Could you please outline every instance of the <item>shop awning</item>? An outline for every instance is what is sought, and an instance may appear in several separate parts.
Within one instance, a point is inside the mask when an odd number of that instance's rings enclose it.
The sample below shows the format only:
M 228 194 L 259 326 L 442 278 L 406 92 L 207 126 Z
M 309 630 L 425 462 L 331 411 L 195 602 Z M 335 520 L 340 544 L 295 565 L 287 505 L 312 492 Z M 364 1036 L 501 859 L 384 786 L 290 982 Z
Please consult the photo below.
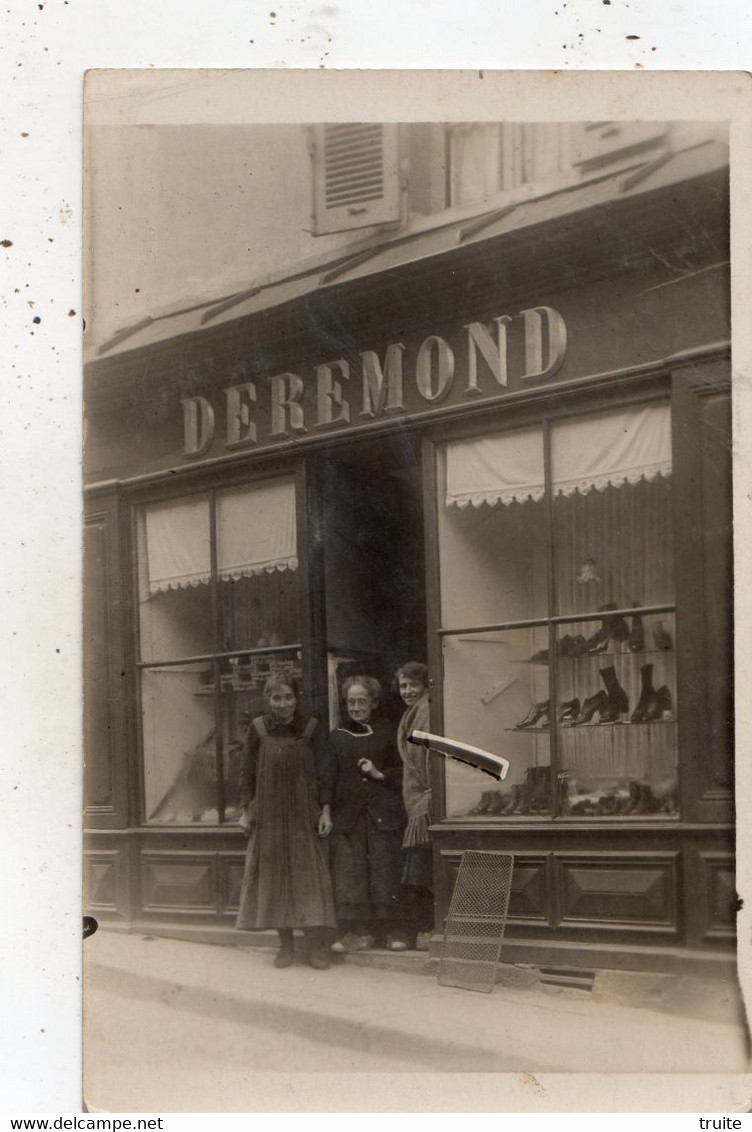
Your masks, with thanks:
M 554 494 L 571 495 L 671 475 L 670 407 L 665 403 L 600 413 L 554 423 L 551 430 L 552 487 Z M 539 427 L 454 442 L 447 445 L 446 467 L 447 473 L 446 504 L 460 507 L 502 504 L 542 499 L 545 491 L 543 437 Z
M 294 481 L 279 480 L 218 494 L 216 502 L 217 550 L 217 572 L 221 581 L 297 568 Z M 207 497 L 194 500 L 184 500 L 150 506 L 145 511 L 145 536 L 149 594 L 193 587 L 208 583 L 211 576 L 210 505 Z
M 507 193 L 477 209 L 472 205 L 442 213 L 440 223 L 433 217 L 414 219 L 408 228 L 397 236 L 372 237 L 341 250 L 336 257 L 327 256 L 285 275 L 264 277 L 242 292 L 153 316 L 121 331 L 99 347 L 97 354 L 111 356 L 258 314 L 360 279 L 380 276 L 388 281 L 390 272 L 412 265 L 438 261 L 463 249 L 491 246 L 500 238 L 529 232 L 531 240 L 538 225 L 560 221 L 620 199 L 640 198 L 664 187 L 726 168 L 729 150 L 716 141 L 671 153 L 660 161 L 636 161 L 636 170 L 599 175 L 581 183 L 567 184 L 542 196 L 523 197 L 510 204 Z

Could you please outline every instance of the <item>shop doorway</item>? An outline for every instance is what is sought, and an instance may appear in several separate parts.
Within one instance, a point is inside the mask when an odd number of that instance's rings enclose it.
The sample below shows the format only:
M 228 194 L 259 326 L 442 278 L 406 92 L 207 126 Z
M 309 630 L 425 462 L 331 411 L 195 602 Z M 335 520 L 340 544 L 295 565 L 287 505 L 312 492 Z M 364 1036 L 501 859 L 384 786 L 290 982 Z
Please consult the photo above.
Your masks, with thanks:
M 319 472 L 322 495 L 324 587 L 330 725 L 337 725 L 339 709 L 337 689 L 345 675 L 356 672 L 376 676 L 384 691 L 381 712 L 398 719 L 402 703 L 389 691 L 395 669 L 407 660 L 426 660 L 426 609 L 423 495 L 419 439 L 401 432 L 376 440 L 332 447 L 320 457 Z

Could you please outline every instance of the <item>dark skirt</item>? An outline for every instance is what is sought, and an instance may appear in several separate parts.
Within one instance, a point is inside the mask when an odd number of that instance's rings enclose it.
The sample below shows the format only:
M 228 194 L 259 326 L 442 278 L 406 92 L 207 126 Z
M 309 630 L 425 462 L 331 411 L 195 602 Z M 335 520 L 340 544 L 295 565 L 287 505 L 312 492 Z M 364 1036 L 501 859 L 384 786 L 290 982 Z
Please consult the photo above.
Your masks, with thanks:
M 331 860 L 336 912 L 339 921 L 388 919 L 392 915 L 403 864 L 400 830 L 381 830 L 364 810 L 350 834 L 333 834 L 331 840 Z
M 401 880 L 402 884 L 406 886 L 426 888 L 433 891 L 433 856 L 431 844 L 427 845 L 415 846 L 405 850 L 405 857 Z

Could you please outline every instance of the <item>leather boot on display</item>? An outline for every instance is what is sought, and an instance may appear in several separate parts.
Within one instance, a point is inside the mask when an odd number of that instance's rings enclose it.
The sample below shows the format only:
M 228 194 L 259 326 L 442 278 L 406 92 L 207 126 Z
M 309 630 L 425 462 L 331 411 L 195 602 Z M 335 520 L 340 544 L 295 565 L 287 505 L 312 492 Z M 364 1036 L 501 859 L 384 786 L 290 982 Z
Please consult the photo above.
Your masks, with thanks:
M 640 797 L 640 784 L 635 781 L 629 781 L 629 798 L 622 811 L 625 814 L 630 814 L 634 812 Z
M 643 718 L 643 722 L 659 721 L 664 719 L 664 714 L 672 715 L 672 705 L 671 694 L 667 686 L 664 685 L 654 692 Z
M 646 714 L 652 702 L 655 692 L 652 682 L 653 664 L 647 664 L 642 666 L 640 670 L 641 680 L 641 690 L 638 702 L 631 716 L 631 723 L 643 722 Z
M 628 640 L 628 648 L 630 652 L 639 652 L 644 650 L 645 646 L 645 642 L 644 629 L 641 615 L 636 614 L 632 616 L 632 625 Z
M 619 721 L 621 715 L 625 715 L 629 710 L 629 701 L 626 693 L 619 683 L 614 666 L 609 666 L 600 670 L 601 674 L 608 696 L 608 706 L 606 712 L 601 712 L 600 717 L 601 723 L 613 723 Z
M 653 635 L 655 646 L 658 650 L 666 651 L 671 650 L 673 644 L 671 634 L 665 629 L 661 620 L 657 620 L 653 628 Z

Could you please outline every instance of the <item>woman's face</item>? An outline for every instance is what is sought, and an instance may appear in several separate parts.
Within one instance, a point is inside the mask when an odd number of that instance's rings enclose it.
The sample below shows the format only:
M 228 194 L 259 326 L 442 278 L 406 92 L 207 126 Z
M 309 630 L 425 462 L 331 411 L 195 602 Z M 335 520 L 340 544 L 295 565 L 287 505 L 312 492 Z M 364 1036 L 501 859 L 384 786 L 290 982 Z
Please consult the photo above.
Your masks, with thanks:
M 292 688 L 288 685 L 276 685 L 271 691 L 269 697 L 269 706 L 272 713 L 279 722 L 288 723 L 292 721 L 297 703 L 297 698 Z
M 398 680 L 399 691 L 404 703 L 409 707 L 413 706 L 427 691 L 427 687 L 422 681 L 404 676 L 400 676 Z
M 354 722 L 364 724 L 368 722 L 376 705 L 374 699 L 363 685 L 353 684 L 349 688 L 346 695 L 346 705 L 348 714 Z

